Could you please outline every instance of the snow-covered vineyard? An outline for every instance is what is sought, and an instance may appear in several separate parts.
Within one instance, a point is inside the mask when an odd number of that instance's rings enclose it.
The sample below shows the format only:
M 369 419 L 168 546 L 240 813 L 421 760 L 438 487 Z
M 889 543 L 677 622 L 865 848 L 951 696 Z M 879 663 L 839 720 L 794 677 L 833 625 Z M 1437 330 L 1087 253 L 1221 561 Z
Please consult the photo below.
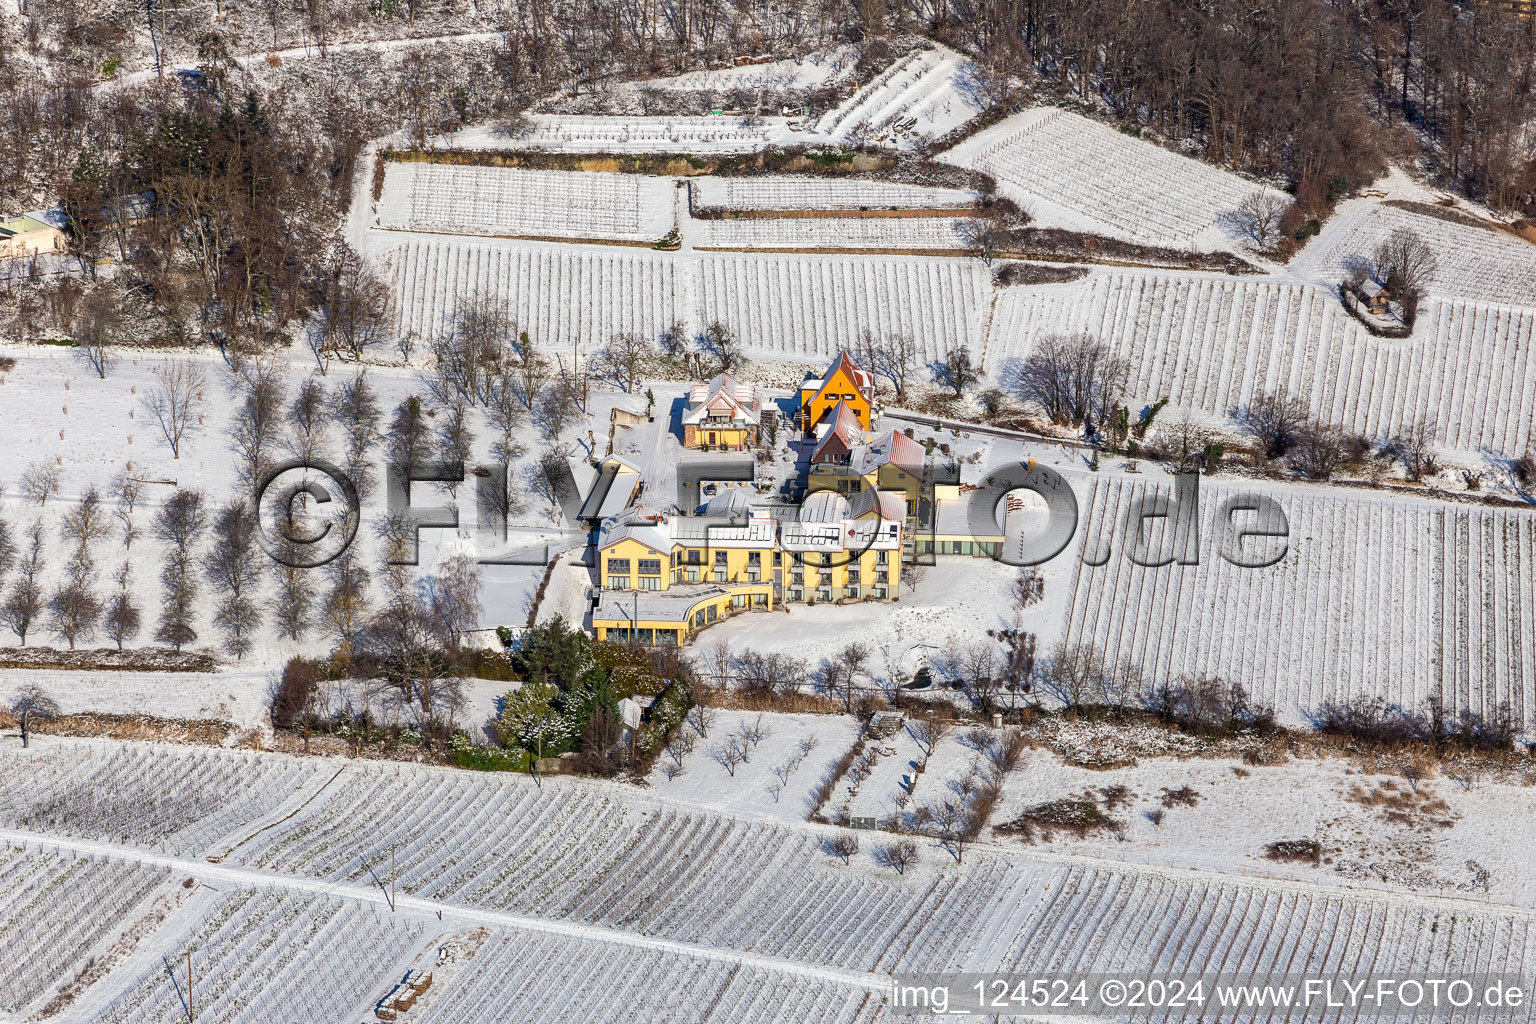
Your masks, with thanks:
M 989 369 L 1026 357 L 1041 337 L 1085 331 L 1105 341 L 1128 360 L 1132 371 L 1127 391 L 1139 402 L 1167 396 L 1176 408 L 1224 418 L 1257 395 L 1281 390 L 1306 400 L 1312 412 L 1325 421 L 1374 438 L 1392 433 L 1404 424 L 1427 419 L 1442 445 L 1467 451 L 1518 452 L 1530 434 L 1536 412 L 1536 311 L 1447 300 L 1430 302 L 1412 339 L 1377 339 L 1358 326 L 1328 290 L 1310 285 L 1190 275 L 1117 272 L 1094 274 L 1080 283 L 1003 291 L 993 316 L 986 358 Z
M 965 251 L 972 222 L 963 218 L 926 218 L 817 219 L 801 218 L 703 221 L 697 246 L 701 249 L 743 250 L 785 248 L 802 249 L 873 249 L 889 251 L 945 251 L 959 254 Z
M 395 331 L 430 338 L 448 326 L 459 299 L 470 294 L 492 294 L 507 301 L 510 316 L 538 345 L 567 349 L 574 343 L 604 342 L 615 333 L 636 332 L 653 338 L 674 321 L 685 318 L 691 281 L 686 266 L 660 255 L 607 248 L 600 250 L 526 246 L 508 247 L 457 242 L 413 240 L 386 254 L 385 264 L 395 288 Z
M 943 155 L 944 160 L 994 175 L 1004 193 L 1051 224 L 1064 212 L 1083 219 L 1085 228 L 1151 244 L 1178 247 L 1216 248 L 1228 242 L 1221 222 L 1261 186 L 1197 160 L 1183 157 L 1150 143 L 1134 140 L 1099 122 L 1058 108 L 1035 108 L 982 131 Z
M 603 344 L 617 332 L 634 331 L 654 337 L 676 320 L 696 329 L 715 321 L 727 323 L 754 357 L 824 360 L 842 346 L 854 344 L 863 330 L 912 334 L 929 360 L 958 343 L 979 351 L 982 314 L 990 288 L 987 272 L 977 263 L 953 259 L 873 258 L 718 254 L 683 256 L 527 246 L 506 247 L 457 242 L 412 240 L 386 257 L 397 294 L 397 330 L 427 337 L 444 328 L 460 297 L 478 291 L 506 298 L 515 321 L 539 343 L 559 346 Z
M 934 188 L 863 179 L 853 180 L 788 176 L 709 177 L 692 180 L 689 185 L 694 208 L 739 211 L 802 211 L 956 210 L 972 206 L 976 200 L 973 193 L 959 189 Z
M 1116 549 L 1103 565 L 1078 564 L 1071 586 L 1065 634 L 1069 643 L 1093 643 L 1113 663 L 1133 667 L 1148 681 L 1212 675 L 1240 684 L 1287 719 L 1303 721 L 1324 702 L 1370 694 L 1409 709 L 1438 693 L 1454 714 L 1466 709 L 1487 716 L 1507 704 L 1518 721 L 1528 721 L 1536 700 L 1536 522 L 1521 512 L 1436 505 L 1409 499 L 1364 501 L 1344 496 L 1288 495 L 1279 501 L 1289 524 L 1285 558 L 1269 568 L 1238 568 L 1206 549 L 1197 565 L 1138 566 Z M 1119 480 L 1095 484 L 1085 508 L 1085 551 L 1115 549 L 1127 508 L 1154 490 L 1153 485 Z M 1213 546 L 1220 537 L 1215 511 L 1242 487 L 1208 484 L 1202 491 L 1202 540 Z
M 1329 228 L 1297 260 L 1297 268 L 1332 281 L 1344 280 L 1352 266 L 1370 258 L 1379 244 L 1395 231 L 1407 229 L 1422 239 L 1438 257 L 1427 288 L 1432 294 L 1458 297 L 1490 303 L 1504 303 L 1529 306 L 1536 302 L 1536 245 L 1498 230 L 1461 223 L 1380 203 Z
M 971 62 L 948 48 L 938 46 L 912 52 L 863 85 L 855 94 L 818 120 L 815 131 L 842 141 L 851 137 L 856 130 L 862 132 L 875 144 L 908 149 L 942 135 L 965 123 L 986 108 L 978 73 Z
M 390 161 L 387 166 L 378 212 L 380 227 L 432 232 L 519 237 L 578 238 L 654 241 L 672 229 L 672 184 L 668 179 L 651 176 L 596 173 L 542 171 L 432 163 Z
M 603 786 L 347 761 L 321 793 L 288 791 L 283 772 L 268 773 L 253 804 L 283 810 L 226 822 L 235 853 L 222 863 L 164 860 L 153 851 L 154 831 L 50 841 L 46 832 L 8 838 L 29 848 L 0 853 L 0 936 L 10 949 L 26 935 L 46 939 L 64 967 L 48 984 L 79 971 L 82 927 L 112 933 L 90 900 L 55 901 L 31 917 L 15 913 L 39 887 L 106 893 L 140 907 L 156 893 L 181 905 L 127 944 L 138 948 L 86 990 L 65 1020 L 151 1021 L 174 1017 L 183 995 L 174 966 L 190 946 L 201 1020 L 248 1020 L 253 1008 L 280 1005 L 306 1019 L 341 1020 L 381 1001 L 414 964 L 435 973 L 421 1000 L 428 1019 L 529 1020 L 522 1008 L 571 1000 L 586 1021 L 618 1019 L 595 992 L 635 976 L 693 1006 L 680 1019 L 758 1021 L 886 1019 L 881 979 L 896 971 L 1306 971 L 1323 974 L 1458 971 L 1529 974 L 1536 965 L 1529 913 L 1437 899 L 1107 864 L 1082 865 L 983 843 L 968 849 L 962 865 L 925 840 L 918 865 L 898 876 L 863 851 L 844 864 L 821 847 L 828 830 L 686 809 Z M 81 763 L 127 804 L 149 795 L 141 766 L 112 763 L 102 744 L 56 741 L 62 753 L 0 759 L 0 778 L 11 783 L 40 756 Z M 185 750 L 160 749 L 169 771 L 196 770 Z M 335 775 L 337 762 L 299 761 L 312 782 Z M 61 779 L 45 773 L 39 788 L 44 799 L 63 795 Z M 390 850 L 397 866 L 395 912 L 388 906 Z M 202 873 L 208 887 L 179 884 Z M 22 1005 L 39 993 L 13 990 Z

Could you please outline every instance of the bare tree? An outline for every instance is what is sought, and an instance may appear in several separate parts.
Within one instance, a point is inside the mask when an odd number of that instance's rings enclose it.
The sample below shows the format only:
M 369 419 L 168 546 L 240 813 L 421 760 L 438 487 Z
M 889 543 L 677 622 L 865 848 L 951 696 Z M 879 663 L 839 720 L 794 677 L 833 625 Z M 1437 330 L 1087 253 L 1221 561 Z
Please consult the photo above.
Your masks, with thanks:
M 336 240 L 329 260 L 324 312 L 325 350 L 344 354 L 354 359 L 360 358 L 368 346 L 382 339 L 387 332 L 389 307 L 389 288 L 373 269 L 367 259 L 361 256 L 345 241 Z M 322 373 L 326 367 L 322 360 Z
M 565 457 L 553 450 L 547 450 L 539 455 L 533 462 L 523 470 L 523 480 L 530 492 L 548 501 L 552 520 L 556 517 L 561 504 L 570 494 L 572 479 Z
M 323 458 L 327 431 L 332 421 L 332 410 L 321 378 L 311 376 L 301 381 L 287 410 L 287 423 L 291 431 L 285 444 L 292 457 L 308 466 Z
M 191 549 L 207 527 L 208 519 L 201 492 L 183 489 L 173 494 L 156 514 L 153 524 L 153 534 L 167 545 L 161 576 L 163 598 L 161 619 L 154 638 L 178 650 L 196 640 L 197 634 L 193 626 L 199 590 L 196 575 L 192 572 Z
M 1067 645 L 1062 643 L 1052 653 L 1050 657 L 1038 671 L 1043 689 L 1061 703 L 1066 709 L 1075 711 L 1102 700 L 1105 693 L 1112 688 L 1112 672 L 1098 649 L 1090 644 Z
M 535 413 L 535 420 L 544 439 L 563 454 L 571 449 L 561 441 L 565 432 L 574 425 L 581 413 L 574 389 L 562 382 L 556 382 L 547 388 L 539 399 Z
M 76 315 L 71 332 L 79 356 L 100 379 L 105 379 L 116 361 L 113 351 L 122 341 L 128 329 L 122 306 L 122 297 L 113 285 L 99 285 L 86 295 Z
M 613 335 L 608 345 L 594 354 L 591 365 L 594 375 L 600 379 L 610 381 L 627 392 L 633 392 L 636 382 L 655 354 L 655 348 L 646 336 L 635 332 L 627 332 Z
M 1266 250 L 1279 228 L 1280 223 L 1289 205 L 1288 201 L 1278 193 L 1267 190 L 1257 190 L 1243 199 L 1235 210 L 1235 219 L 1240 229 L 1254 240 L 1260 250 Z
M 46 507 L 47 498 L 58 494 L 60 489 L 60 471 L 57 465 L 43 461 L 39 461 L 30 465 L 24 473 L 20 482 L 21 494 L 41 507 Z
M 9 701 L 8 707 L 11 714 L 18 722 L 24 747 L 29 746 L 30 732 L 35 722 L 56 719 L 62 714 L 59 705 L 43 687 L 36 683 L 24 683 Z
M 708 739 L 709 730 L 714 726 L 717 717 L 717 711 L 705 702 L 702 694 L 695 694 L 695 702 L 685 718 L 701 738 Z
M 542 354 L 526 332 L 521 332 L 516 349 L 516 358 L 512 364 L 512 374 L 518 383 L 525 407 L 532 411 L 544 384 L 551 374 L 552 362 Z
M 968 347 L 961 345 L 950 348 L 944 356 L 932 365 L 932 370 L 935 381 L 944 386 L 952 388 L 956 397 L 962 396 L 967 389 L 980 381 L 982 369 L 974 363 Z
M 718 364 L 719 372 L 728 372 L 734 368 L 741 357 L 741 344 L 733 331 L 724 322 L 714 321 L 709 324 L 696 340 L 699 350 L 703 353 L 714 357 Z
M 101 601 L 91 592 L 87 579 L 73 578 L 65 581 L 49 600 L 50 626 L 55 635 L 68 643 L 70 649 L 74 650 L 78 641 L 88 639 L 94 635 L 102 610 Z
M 182 445 L 188 434 L 197 430 L 198 410 L 202 402 L 206 379 L 202 369 L 189 359 L 176 359 L 157 367 L 154 372 L 155 382 L 144 399 L 145 409 L 155 418 L 165 443 L 173 453 L 173 458 L 178 459 Z
M 100 494 L 95 485 L 91 483 L 83 493 L 79 501 L 65 516 L 62 528 L 63 536 L 75 542 L 78 548 L 87 549 L 98 539 L 106 535 L 109 529 L 107 515 L 102 505 Z
M 1314 480 L 1328 480 L 1347 462 L 1348 456 L 1344 441 L 1337 428 L 1320 422 L 1313 422 L 1301 428 L 1291 449 L 1287 455 L 1287 463 L 1300 474 Z
M 140 629 L 141 621 L 141 613 L 133 602 L 130 594 L 124 589 L 115 594 L 108 605 L 103 623 L 103 630 L 116 644 L 120 651 L 125 641 L 129 641 L 136 637 Z
M 271 464 L 271 451 L 281 425 L 287 366 L 277 358 L 265 357 L 242 360 L 232 374 L 229 381 L 230 391 L 239 401 L 228 431 L 231 448 L 239 459 L 241 478 L 250 492 L 254 493 Z
M 858 853 L 860 846 L 858 838 L 850 834 L 841 834 L 827 842 L 826 848 L 829 853 L 840 858 L 845 865 L 850 863 L 852 857 Z
M 856 349 L 857 359 L 873 372 L 885 378 L 893 387 L 898 402 L 906 400 L 910 378 L 917 371 L 918 365 L 919 348 L 915 338 L 910 334 L 900 333 L 878 338 L 870 331 L 865 330 Z
M 959 231 L 964 248 L 972 256 L 982 261 L 988 267 L 1009 245 L 1009 235 L 997 218 L 990 216 L 977 216 L 965 219 L 960 223 Z
M 1437 461 L 1434 448 L 1436 435 L 1434 424 L 1426 419 L 1404 424 L 1384 445 L 1387 452 L 1401 461 L 1410 480 L 1419 482 L 1427 475 L 1432 476 L 1437 470 Z
M 0 618 L 17 637 L 21 646 L 25 646 L 27 635 L 45 605 L 39 583 L 34 579 L 24 576 L 17 580 L 0 605 Z
M 1308 412 L 1304 402 L 1281 391 L 1254 396 L 1247 406 L 1239 411 L 1236 418 L 1242 430 L 1263 444 L 1266 458 L 1273 459 L 1283 457 L 1295 442 L 1308 421 Z
M 1122 400 L 1122 394 L 1129 376 L 1129 363 L 1102 342 L 1085 332 L 1071 335 L 1055 335 L 1041 339 L 1031 354 L 1010 374 L 1013 391 L 1021 400 L 1037 404 L 1053 423 L 1064 426 L 1076 426 L 1088 423 L 1105 423 Z
M 910 727 L 913 737 L 926 757 L 931 757 L 939 744 L 946 737 L 951 734 L 954 728 L 954 722 L 949 719 L 930 717 L 914 722 Z
M 666 327 L 659 335 L 659 344 L 663 353 L 668 356 L 678 358 L 686 358 L 692 350 L 692 340 L 685 324 L 680 321 L 676 321 Z
M 260 580 L 263 556 L 256 543 L 257 523 L 247 502 L 235 499 L 218 511 L 213 520 L 213 545 L 204 560 L 204 573 L 221 598 L 213 620 L 225 635 L 224 649 L 239 659 L 250 650 L 252 632 L 259 627 L 261 619 L 260 607 L 251 599 L 249 592 Z
M 916 843 L 908 838 L 884 845 L 875 855 L 881 865 L 892 869 L 903 876 L 906 870 L 918 863 L 919 855 Z
M 483 585 L 483 579 L 479 564 L 471 555 L 460 554 L 444 559 L 437 571 L 428 581 L 428 605 L 431 615 L 454 647 L 462 643 L 464 634 L 478 627 L 483 611 L 480 596 Z
M 730 777 L 734 777 L 735 772 L 740 765 L 746 761 L 746 753 L 736 737 L 729 737 L 725 741 L 712 744 L 706 752 L 710 759 L 725 769 Z
M 525 408 L 521 403 L 515 379 L 509 374 L 504 374 L 493 381 L 486 405 L 487 420 L 499 435 L 492 445 L 492 452 L 501 462 L 509 464 L 524 453 L 524 448 L 514 440 L 516 431 L 522 426 L 525 418 Z
M 1437 261 L 1432 250 L 1416 232 L 1406 228 L 1398 228 L 1377 245 L 1372 255 L 1373 274 L 1403 305 L 1405 322 L 1411 326 L 1416 319 L 1417 307 L 1437 269 Z

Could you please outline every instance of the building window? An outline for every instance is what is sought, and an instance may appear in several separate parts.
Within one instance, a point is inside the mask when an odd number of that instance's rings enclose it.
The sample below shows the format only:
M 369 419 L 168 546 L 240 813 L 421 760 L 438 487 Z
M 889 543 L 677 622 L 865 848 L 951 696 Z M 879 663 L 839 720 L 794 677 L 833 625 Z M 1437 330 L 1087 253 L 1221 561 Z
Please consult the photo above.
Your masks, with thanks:
M 712 603 L 706 610 L 707 615 L 706 616 L 708 622 L 714 622 L 718 616 L 718 607 Z
M 886 550 L 878 550 L 876 553 L 876 565 L 886 565 L 889 561 L 889 552 Z M 641 571 L 644 572 L 644 561 L 641 564 Z
M 873 596 L 877 599 L 883 600 L 888 598 L 888 589 L 883 586 L 875 586 L 873 589 Z
M 782 566 L 782 552 L 776 549 L 773 553 L 772 564 L 776 567 Z
M 715 582 L 723 583 L 728 581 L 728 572 L 726 568 L 722 567 L 718 567 L 714 572 L 714 578 Z
M 746 604 L 746 595 L 733 595 L 731 599 L 731 607 L 737 609 L 744 608 Z
M 749 566 L 754 566 L 761 567 L 761 551 L 750 551 L 747 559 Z
M 728 552 L 723 550 L 716 550 L 714 557 L 714 564 L 718 567 L 722 567 L 728 564 Z
M 846 584 L 850 586 L 857 586 L 861 581 L 859 567 L 849 567 L 846 574 Z
M 768 595 L 764 594 L 757 594 L 752 596 L 752 603 L 754 608 L 768 608 Z
M 700 579 L 700 575 L 698 569 L 689 569 L 686 573 L 687 582 L 692 583 L 697 583 Z
M 638 590 L 659 591 L 661 588 L 661 580 L 659 576 L 640 576 L 638 579 Z
M 615 576 L 610 578 L 609 583 L 609 588 L 613 590 L 627 590 L 630 586 L 630 578 L 626 576 L 621 577 Z
M 687 555 L 687 561 L 689 565 L 696 565 L 700 564 L 701 558 L 699 550 L 688 550 Z
M 856 585 L 844 587 L 844 596 L 848 598 L 857 599 L 859 596 L 859 592 L 860 588 Z
M 700 627 L 704 625 L 704 610 L 700 609 L 694 613 L 693 620 L 694 627 Z
M 658 559 L 638 559 L 638 573 L 641 575 L 659 576 L 661 572 L 661 561 Z
M 626 558 L 610 558 L 607 563 L 609 575 L 629 575 L 631 567 L 630 559 Z

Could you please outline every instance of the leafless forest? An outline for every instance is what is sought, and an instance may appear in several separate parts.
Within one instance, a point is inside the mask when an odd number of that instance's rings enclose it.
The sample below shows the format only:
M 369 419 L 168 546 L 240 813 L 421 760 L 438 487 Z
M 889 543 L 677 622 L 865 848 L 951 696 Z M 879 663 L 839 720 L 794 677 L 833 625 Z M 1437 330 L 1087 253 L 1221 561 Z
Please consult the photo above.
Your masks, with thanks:
M 112 258 L 123 266 L 104 316 L 85 307 L 79 281 L 19 289 L 1 330 L 20 341 L 41 324 L 176 344 L 202 340 L 262 348 L 338 304 L 354 308 L 370 286 L 336 233 L 366 140 L 399 129 L 420 140 L 451 123 L 513 118 L 539 104 L 600 96 L 606 84 L 716 65 L 740 52 L 788 55 L 836 43 L 858 43 L 865 73 L 880 69 L 913 36 L 930 36 L 973 55 L 1008 106 L 1051 95 L 1106 110 L 1129 132 L 1153 132 L 1217 162 L 1282 181 L 1298 198 L 1287 216 L 1301 223 L 1343 190 L 1367 183 L 1391 158 L 1418 167 L 1444 185 L 1505 210 L 1536 205 L 1536 132 L 1532 132 L 1536 19 L 1495 1 L 1456 5 L 1435 0 L 1215 0 L 1200 4 L 1087 0 L 718 3 L 711 0 L 537 0 L 516 6 L 451 0 L 204 0 L 176 6 L 157 0 L 23 0 L 0 23 L 0 210 L 61 206 L 72 216 L 76 255 Z

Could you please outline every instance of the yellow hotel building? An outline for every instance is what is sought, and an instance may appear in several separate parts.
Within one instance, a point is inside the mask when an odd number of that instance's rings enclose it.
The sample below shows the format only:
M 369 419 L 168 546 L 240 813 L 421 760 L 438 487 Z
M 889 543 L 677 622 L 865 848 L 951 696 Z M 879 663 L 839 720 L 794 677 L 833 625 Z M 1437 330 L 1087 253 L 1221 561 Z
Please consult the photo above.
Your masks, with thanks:
M 900 496 L 870 491 L 851 496 L 827 492 L 813 493 L 798 507 L 749 504 L 742 493 L 732 489 L 706 507 L 704 516 L 649 515 L 635 508 L 603 525 L 597 544 L 599 587 L 591 623 L 597 639 L 661 646 L 678 646 L 714 622 L 746 610 L 771 610 L 785 603 L 835 603 L 897 600 L 906 507 Z

